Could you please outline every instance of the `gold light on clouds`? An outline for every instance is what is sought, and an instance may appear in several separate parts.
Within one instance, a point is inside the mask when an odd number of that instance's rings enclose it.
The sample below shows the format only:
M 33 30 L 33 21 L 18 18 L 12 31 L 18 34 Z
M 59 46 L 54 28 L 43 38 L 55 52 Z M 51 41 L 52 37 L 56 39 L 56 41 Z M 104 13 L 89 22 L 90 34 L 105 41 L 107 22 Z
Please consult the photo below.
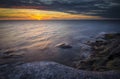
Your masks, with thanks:
M 73 14 L 61 12 L 53 11 L 40 10 L 34 9 L 20 9 L 6 8 L 0 8 L 0 20 L 62 20 L 77 19 L 99 19 L 102 17 L 96 16 L 91 16 L 80 14 Z

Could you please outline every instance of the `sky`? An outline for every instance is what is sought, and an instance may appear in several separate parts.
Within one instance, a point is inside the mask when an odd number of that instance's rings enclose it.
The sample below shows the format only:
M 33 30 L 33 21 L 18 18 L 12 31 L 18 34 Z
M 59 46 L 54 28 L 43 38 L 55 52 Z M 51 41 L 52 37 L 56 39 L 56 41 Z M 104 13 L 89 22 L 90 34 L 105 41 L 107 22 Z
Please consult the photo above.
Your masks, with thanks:
M 0 0 L 0 20 L 59 20 L 82 19 L 120 19 L 120 0 Z

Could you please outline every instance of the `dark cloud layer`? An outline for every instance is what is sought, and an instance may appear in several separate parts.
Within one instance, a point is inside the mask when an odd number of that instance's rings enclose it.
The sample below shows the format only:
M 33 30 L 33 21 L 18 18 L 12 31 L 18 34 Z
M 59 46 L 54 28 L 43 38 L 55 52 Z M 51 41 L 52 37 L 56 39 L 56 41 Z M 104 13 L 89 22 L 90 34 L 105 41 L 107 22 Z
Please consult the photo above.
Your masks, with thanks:
M 0 0 L 0 7 L 12 7 L 12 8 L 14 7 L 15 9 L 15 6 L 19 6 L 20 7 L 24 6 L 25 9 L 25 6 L 35 6 L 38 7 L 35 9 L 43 9 L 59 11 L 71 13 L 76 14 L 83 14 L 97 16 L 101 16 L 107 18 L 120 18 L 120 0 Z M 32 8 L 32 7 L 29 7 L 31 8 Z M 33 7 L 34 8 L 36 7 Z

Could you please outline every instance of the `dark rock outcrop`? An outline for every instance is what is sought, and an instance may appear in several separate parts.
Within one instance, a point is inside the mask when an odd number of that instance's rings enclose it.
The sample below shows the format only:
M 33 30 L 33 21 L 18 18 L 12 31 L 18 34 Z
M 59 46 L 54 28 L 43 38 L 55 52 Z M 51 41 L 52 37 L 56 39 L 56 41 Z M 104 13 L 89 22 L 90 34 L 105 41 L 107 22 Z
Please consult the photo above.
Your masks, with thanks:
M 120 33 L 112 33 L 108 34 L 104 34 L 102 37 L 102 38 L 97 39 L 93 42 L 88 41 L 90 42 L 86 43 L 90 46 L 91 46 L 92 52 L 90 53 L 92 53 L 90 57 L 91 58 L 89 58 L 86 60 L 79 60 L 78 59 L 79 65 L 76 61 L 77 65 L 75 65 L 75 68 L 86 70 L 95 71 L 105 71 L 112 70 L 116 70 L 120 71 Z

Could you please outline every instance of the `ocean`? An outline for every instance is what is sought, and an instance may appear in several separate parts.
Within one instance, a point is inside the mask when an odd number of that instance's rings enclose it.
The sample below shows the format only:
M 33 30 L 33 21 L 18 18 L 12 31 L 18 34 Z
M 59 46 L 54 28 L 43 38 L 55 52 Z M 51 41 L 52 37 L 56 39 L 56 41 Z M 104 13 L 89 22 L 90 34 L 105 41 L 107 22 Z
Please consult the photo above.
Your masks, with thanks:
M 93 20 L 91 21 L 87 20 L 87 21 L 78 20 L 72 21 L 73 20 L 70 21 L 0 21 L 0 53 L 8 51 L 12 51 L 11 55 L 12 54 L 14 54 L 20 56 L 21 61 L 27 62 L 44 61 L 53 61 L 61 63 L 68 65 L 70 65 L 72 60 L 73 61 L 81 58 L 82 59 L 89 57 L 90 51 L 90 47 L 84 44 L 88 41 L 90 40 L 94 40 L 97 36 L 101 34 L 106 33 L 120 32 L 120 21 L 103 21 L 105 20 L 97 21 Z M 66 43 L 72 46 L 72 48 L 67 49 L 63 49 L 56 46 L 57 45 L 62 43 Z M 1 61 L 5 61 L 5 59 Z

